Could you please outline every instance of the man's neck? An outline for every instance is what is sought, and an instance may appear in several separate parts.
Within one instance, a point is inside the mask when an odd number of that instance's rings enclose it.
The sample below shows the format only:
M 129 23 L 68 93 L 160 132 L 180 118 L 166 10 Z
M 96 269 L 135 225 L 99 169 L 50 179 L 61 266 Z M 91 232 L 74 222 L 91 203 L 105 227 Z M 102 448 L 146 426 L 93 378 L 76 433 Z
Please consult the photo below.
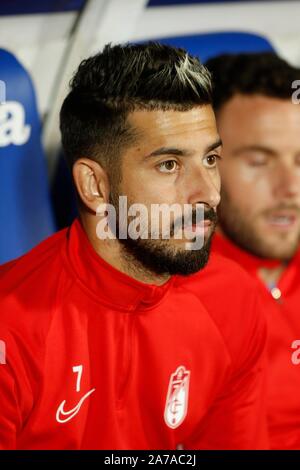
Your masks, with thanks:
M 261 280 L 266 286 L 268 288 L 271 286 L 276 286 L 282 274 L 286 268 L 286 264 L 287 263 L 283 262 L 278 265 L 279 266 L 271 267 L 262 267 L 258 269 L 257 274 L 258 276 Z M 219 224 L 217 230 L 217 231 L 221 236 L 226 237 Z M 235 243 L 232 240 L 231 243 Z M 249 254 L 251 255 L 250 251 Z
M 266 267 L 259 268 L 258 273 L 259 278 L 262 280 L 267 287 L 274 286 L 276 286 L 282 274 L 286 268 L 286 264 L 285 263 L 281 263 L 280 265 L 274 268 L 264 268 Z
M 158 275 L 144 268 L 142 264 L 137 261 L 134 257 L 127 254 L 120 242 L 116 239 L 108 239 L 102 240 L 97 237 L 96 228 L 96 223 L 93 219 L 87 218 L 81 218 L 81 223 L 86 233 L 89 240 L 97 254 L 105 261 L 116 269 L 133 278 L 141 282 L 148 284 L 161 285 L 168 281 L 171 276 L 166 274 L 162 275 Z

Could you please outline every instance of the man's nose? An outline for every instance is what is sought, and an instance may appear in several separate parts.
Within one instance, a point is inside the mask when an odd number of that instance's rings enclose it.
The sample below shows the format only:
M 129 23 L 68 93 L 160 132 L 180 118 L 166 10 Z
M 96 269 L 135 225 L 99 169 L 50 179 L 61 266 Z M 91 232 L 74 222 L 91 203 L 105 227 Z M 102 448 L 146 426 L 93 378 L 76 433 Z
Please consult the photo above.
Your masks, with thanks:
M 278 166 L 276 172 L 276 176 L 274 184 L 274 192 L 276 197 L 282 199 L 289 199 L 299 195 L 300 191 L 300 174 L 299 169 L 296 169 L 294 165 L 288 164 L 282 164 Z
M 196 169 L 193 173 L 187 182 L 188 200 L 189 204 L 204 203 L 213 208 L 216 208 L 220 202 L 220 178 L 218 174 L 213 177 L 209 174 L 207 170 L 203 169 Z

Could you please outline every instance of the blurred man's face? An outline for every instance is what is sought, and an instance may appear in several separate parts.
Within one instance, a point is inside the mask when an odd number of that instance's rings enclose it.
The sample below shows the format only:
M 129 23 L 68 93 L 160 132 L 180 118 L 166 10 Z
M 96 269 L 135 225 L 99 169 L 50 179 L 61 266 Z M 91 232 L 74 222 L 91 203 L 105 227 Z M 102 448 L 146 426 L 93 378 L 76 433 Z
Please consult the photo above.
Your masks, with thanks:
M 119 195 L 127 195 L 129 206 L 137 202 L 147 207 L 149 215 L 153 204 L 177 204 L 182 208 L 187 203 L 194 210 L 198 202 L 205 205 L 205 221 L 198 227 L 194 220 L 185 228 L 192 236 L 202 230 L 204 234 L 205 244 L 200 250 L 190 251 L 186 249 L 187 238 L 175 239 L 174 233 L 178 219 L 172 215 L 169 225 L 171 236 L 167 239 L 162 239 L 162 230 L 159 231 L 158 239 L 152 239 L 148 229 L 149 238 L 133 240 L 129 238 L 121 241 L 124 250 L 149 269 L 158 274 L 167 272 L 171 274 L 189 274 L 202 268 L 207 261 L 210 239 L 215 227 L 216 217 L 216 207 L 220 199 L 220 180 L 217 162 L 220 156 L 221 144 L 216 128 L 215 117 L 211 106 L 198 106 L 186 112 L 173 111 L 138 111 L 131 113 L 128 119 L 138 136 L 137 142 L 125 151 L 121 158 L 121 183 L 111 189 L 111 202 L 117 208 Z
M 220 167 L 222 186 L 221 203 L 219 209 L 219 218 L 221 227 L 225 234 L 241 247 L 261 257 L 283 260 L 289 260 L 297 250 L 300 234 L 300 106 L 292 104 L 291 100 L 281 100 L 257 95 L 253 96 L 236 95 L 222 107 L 217 116 L 219 132 L 224 145 L 223 158 Z

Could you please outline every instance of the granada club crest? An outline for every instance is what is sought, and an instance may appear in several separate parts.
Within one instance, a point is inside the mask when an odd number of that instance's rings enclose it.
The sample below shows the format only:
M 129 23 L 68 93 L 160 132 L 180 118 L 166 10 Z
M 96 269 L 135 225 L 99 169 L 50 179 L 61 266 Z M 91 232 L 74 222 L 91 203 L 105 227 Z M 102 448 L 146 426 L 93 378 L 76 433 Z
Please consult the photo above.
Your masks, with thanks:
M 167 426 L 173 429 L 177 428 L 184 420 L 186 416 L 188 407 L 189 384 L 190 378 L 190 371 L 186 370 L 185 366 L 179 366 L 175 372 L 171 375 L 168 390 L 165 409 L 164 416 L 165 422 Z

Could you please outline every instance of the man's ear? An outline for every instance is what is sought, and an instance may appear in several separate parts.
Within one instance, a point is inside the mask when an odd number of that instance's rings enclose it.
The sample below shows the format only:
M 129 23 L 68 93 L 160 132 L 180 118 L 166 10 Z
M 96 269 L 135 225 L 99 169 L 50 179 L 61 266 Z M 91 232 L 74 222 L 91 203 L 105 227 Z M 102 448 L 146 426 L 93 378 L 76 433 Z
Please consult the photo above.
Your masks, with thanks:
M 92 212 L 96 213 L 99 204 L 108 203 L 109 193 L 110 190 L 109 185 L 109 180 L 106 172 L 98 162 L 87 158 L 80 158 L 73 164 L 73 177 L 76 188 L 82 203 Z

